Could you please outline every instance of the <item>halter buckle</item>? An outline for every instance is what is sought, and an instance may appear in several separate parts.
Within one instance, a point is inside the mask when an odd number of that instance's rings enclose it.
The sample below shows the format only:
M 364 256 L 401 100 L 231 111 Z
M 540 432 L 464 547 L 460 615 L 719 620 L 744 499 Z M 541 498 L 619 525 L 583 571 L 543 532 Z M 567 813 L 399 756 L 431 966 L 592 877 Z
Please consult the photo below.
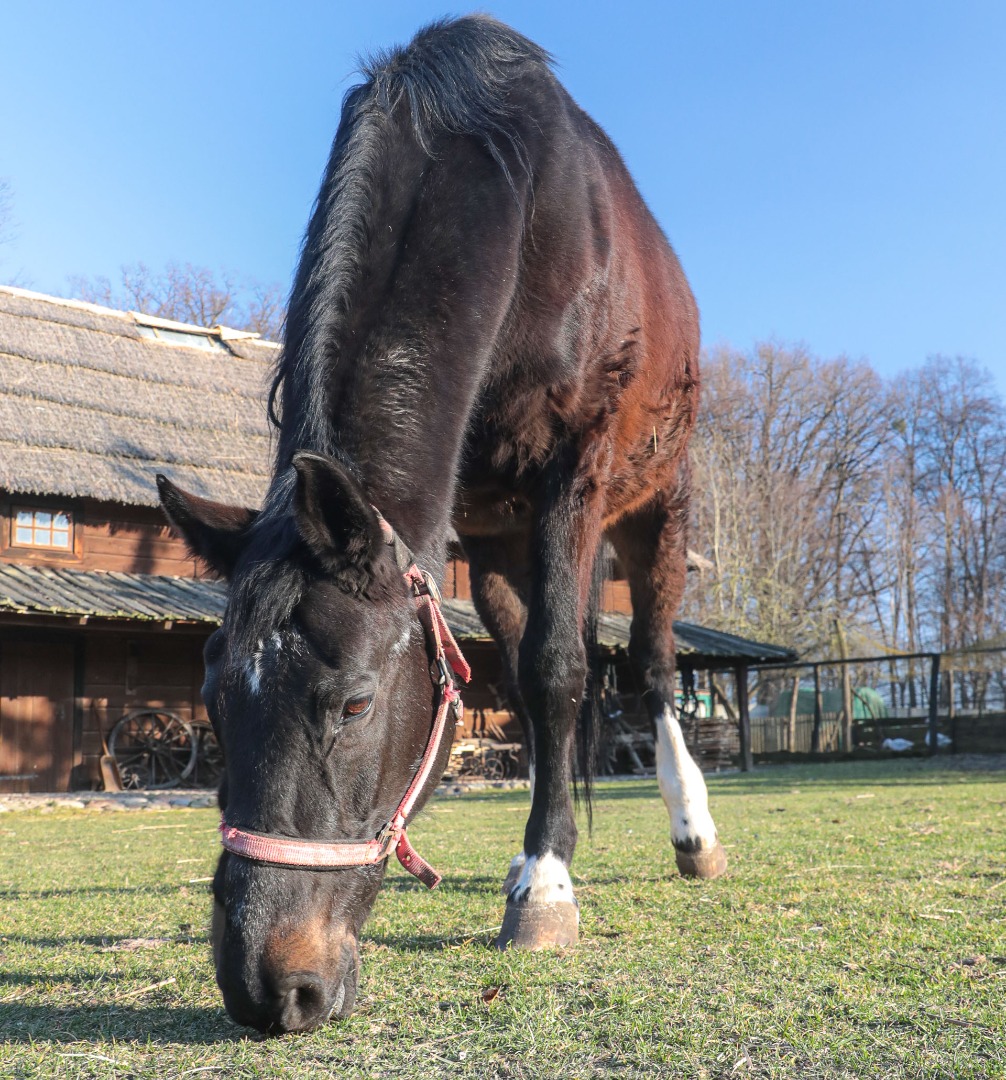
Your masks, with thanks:
M 437 605 L 441 605 L 443 601 L 439 588 L 435 580 L 429 572 L 425 571 L 420 571 L 422 576 L 426 591 Z
M 399 824 L 399 814 L 390 820 L 378 835 L 376 839 L 379 845 L 379 852 L 378 859 L 386 857 L 397 843 L 403 831 L 404 821 Z

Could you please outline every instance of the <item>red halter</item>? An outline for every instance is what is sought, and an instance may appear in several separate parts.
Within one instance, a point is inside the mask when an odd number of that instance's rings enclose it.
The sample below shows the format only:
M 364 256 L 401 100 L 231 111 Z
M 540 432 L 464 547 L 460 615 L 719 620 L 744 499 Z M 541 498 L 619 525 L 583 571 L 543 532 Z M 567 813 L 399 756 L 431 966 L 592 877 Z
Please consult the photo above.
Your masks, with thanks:
M 414 851 L 406 835 L 406 822 L 429 777 L 447 725 L 448 714 L 453 711 L 457 725 L 461 723 L 464 708 L 452 674 L 468 682 L 470 670 L 442 614 L 440 593 L 432 577 L 411 563 L 403 573 L 413 595 L 417 615 L 432 647 L 440 695 L 429 738 L 418 768 L 406 792 L 387 824 L 373 840 L 318 842 L 290 839 L 250 832 L 228 825 L 222 816 L 220 828 L 222 846 L 230 852 L 258 862 L 298 868 L 327 869 L 369 865 L 382 862 L 393 847 L 400 864 L 432 890 L 440 883 L 441 876 Z M 386 542 L 394 545 L 398 555 L 400 542 L 387 522 L 378 514 Z

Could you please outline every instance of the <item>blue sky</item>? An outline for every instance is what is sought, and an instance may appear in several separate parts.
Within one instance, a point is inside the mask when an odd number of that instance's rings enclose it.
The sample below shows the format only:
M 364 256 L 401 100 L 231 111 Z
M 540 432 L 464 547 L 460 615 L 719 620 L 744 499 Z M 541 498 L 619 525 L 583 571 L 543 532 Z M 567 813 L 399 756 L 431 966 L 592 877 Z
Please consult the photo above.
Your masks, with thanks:
M 803 343 L 819 356 L 865 357 L 888 376 L 918 365 L 931 353 L 963 354 L 991 368 L 1006 393 L 1006 6 L 1000 2 L 703 2 L 549 4 L 516 0 L 481 5 L 554 52 L 566 87 L 612 136 L 685 266 L 702 310 L 704 341 L 746 348 L 766 338 Z M 0 90 L 0 173 L 13 187 L 15 241 L 0 249 L 0 281 L 17 274 L 32 289 L 65 293 L 72 274 L 115 276 L 120 264 L 143 261 L 156 269 L 171 260 L 221 268 L 286 287 L 357 55 L 405 40 L 431 17 L 468 10 L 427 3 L 212 2 L 35 2 L 5 5 Z

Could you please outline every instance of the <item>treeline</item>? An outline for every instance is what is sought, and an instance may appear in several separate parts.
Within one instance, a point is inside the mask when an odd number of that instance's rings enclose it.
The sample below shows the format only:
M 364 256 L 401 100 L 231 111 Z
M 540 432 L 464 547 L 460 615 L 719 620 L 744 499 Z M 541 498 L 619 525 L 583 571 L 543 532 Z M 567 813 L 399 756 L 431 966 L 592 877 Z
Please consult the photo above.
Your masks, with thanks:
M 694 481 L 692 547 L 712 561 L 712 571 L 692 577 L 682 616 L 715 628 L 794 647 L 809 657 L 940 650 L 1006 644 L 1006 410 L 989 371 L 968 359 L 933 357 L 922 367 L 886 381 L 867 363 L 818 359 L 803 350 L 765 344 L 748 353 L 721 349 L 704 358 L 701 417 L 691 446 Z

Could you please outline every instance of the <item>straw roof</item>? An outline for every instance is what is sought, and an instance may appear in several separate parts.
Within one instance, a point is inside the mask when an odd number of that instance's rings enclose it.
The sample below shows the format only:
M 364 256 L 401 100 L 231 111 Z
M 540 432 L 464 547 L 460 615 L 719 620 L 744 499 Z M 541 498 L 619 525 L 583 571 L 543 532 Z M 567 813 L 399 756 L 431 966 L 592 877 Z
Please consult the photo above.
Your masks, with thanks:
M 267 485 L 271 453 L 264 399 L 277 346 L 221 327 L 208 330 L 0 285 L 0 488 L 20 494 L 55 494 L 146 506 L 158 505 L 154 474 L 161 471 L 196 494 L 226 502 L 259 505 Z M 195 347 L 172 343 L 190 338 Z M 148 336 L 160 332 L 172 342 Z

